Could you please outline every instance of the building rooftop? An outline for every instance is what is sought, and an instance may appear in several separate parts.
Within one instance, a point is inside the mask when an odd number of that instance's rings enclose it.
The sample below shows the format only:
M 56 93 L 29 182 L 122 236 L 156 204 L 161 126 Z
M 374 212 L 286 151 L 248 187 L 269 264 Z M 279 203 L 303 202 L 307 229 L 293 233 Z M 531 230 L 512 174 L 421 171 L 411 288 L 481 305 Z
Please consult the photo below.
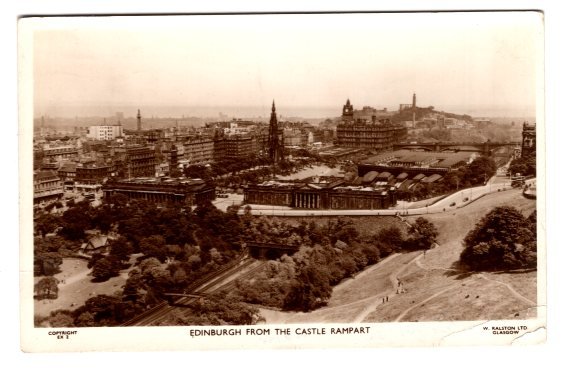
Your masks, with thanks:
M 57 172 L 53 170 L 43 170 L 36 172 L 34 175 L 34 179 L 40 180 L 51 179 L 55 179 L 59 178 Z
M 368 158 L 365 163 L 369 163 L 381 165 L 399 163 L 414 163 L 414 165 L 421 165 L 439 167 L 451 167 L 461 163 L 467 163 L 471 161 L 477 156 L 477 152 L 437 152 L 421 151 L 399 150 Z
M 408 174 L 404 172 L 400 174 L 397 177 L 398 180 L 403 180 L 407 178 L 408 176 Z
M 378 174 L 377 179 L 381 180 L 385 180 L 389 179 L 392 176 L 390 172 L 385 171 Z
M 257 184 L 258 186 L 269 187 L 285 187 L 300 186 L 304 185 L 303 183 L 299 182 L 292 182 L 288 181 L 284 182 L 284 181 L 273 180 L 269 180 L 259 184 Z
M 66 172 L 75 172 L 77 167 L 77 164 L 75 163 L 64 163 L 59 169 L 59 171 Z
M 194 179 L 182 177 L 177 178 L 163 177 L 138 177 L 140 178 L 123 179 L 114 181 L 117 183 L 124 183 L 148 185 L 158 185 L 158 184 L 175 186 L 180 185 L 197 185 L 206 183 L 201 179 Z
M 370 182 L 374 181 L 374 180 L 379 174 L 379 172 L 375 171 L 371 171 L 367 173 L 366 173 L 363 178 L 363 182 Z
M 426 183 L 432 183 L 437 181 L 442 178 L 442 176 L 438 174 L 434 174 L 432 175 L 427 177 L 421 180 L 421 182 Z

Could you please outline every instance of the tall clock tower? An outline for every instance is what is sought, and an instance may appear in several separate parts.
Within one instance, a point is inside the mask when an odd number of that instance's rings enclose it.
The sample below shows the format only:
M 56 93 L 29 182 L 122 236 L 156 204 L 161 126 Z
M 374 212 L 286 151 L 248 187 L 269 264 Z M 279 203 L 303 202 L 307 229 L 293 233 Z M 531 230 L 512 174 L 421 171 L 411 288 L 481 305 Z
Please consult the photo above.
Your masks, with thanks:
M 348 98 L 347 101 L 345 105 L 343 106 L 342 119 L 342 120 L 347 121 L 353 121 L 353 105 L 350 104 L 350 100 Z

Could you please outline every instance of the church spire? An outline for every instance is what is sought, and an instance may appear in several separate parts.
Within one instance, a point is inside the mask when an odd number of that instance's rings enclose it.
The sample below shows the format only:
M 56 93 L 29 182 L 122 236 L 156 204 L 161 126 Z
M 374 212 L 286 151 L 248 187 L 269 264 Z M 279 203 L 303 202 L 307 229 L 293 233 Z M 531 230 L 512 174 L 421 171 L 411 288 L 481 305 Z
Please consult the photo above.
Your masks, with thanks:
M 277 119 L 276 114 L 275 101 L 273 100 L 272 108 L 269 127 L 268 148 L 269 153 L 269 157 L 273 164 L 275 164 L 282 160 L 283 156 L 283 138 L 281 138 L 281 133 L 279 132 Z

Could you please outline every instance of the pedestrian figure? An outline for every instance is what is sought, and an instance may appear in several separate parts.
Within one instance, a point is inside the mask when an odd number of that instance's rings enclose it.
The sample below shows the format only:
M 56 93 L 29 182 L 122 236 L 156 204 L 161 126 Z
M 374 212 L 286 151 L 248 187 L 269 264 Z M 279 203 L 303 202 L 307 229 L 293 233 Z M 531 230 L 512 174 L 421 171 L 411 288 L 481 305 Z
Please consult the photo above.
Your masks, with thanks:
M 389 300 L 388 294 L 386 297 L 386 302 L 390 301 Z

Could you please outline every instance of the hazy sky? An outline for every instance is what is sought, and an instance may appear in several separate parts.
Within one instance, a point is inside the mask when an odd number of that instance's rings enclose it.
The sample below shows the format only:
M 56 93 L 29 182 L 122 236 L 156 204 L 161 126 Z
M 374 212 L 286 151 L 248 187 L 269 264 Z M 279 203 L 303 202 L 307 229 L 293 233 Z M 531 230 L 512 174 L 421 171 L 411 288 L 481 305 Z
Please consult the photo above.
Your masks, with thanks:
M 463 108 L 528 109 L 536 107 L 537 80 L 543 70 L 541 14 L 531 12 L 503 13 L 270 15 L 66 18 L 36 20 L 33 51 L 34 101 L 35 114 L 88 114 L 92 107 L 106 107 L 113 111 L 129 106 L 176 106 L 185 108 L 231 106 L 251 106 L 268 111 L 273 98 L 280 107 L 332 108 L 339 110 L 348 97 L 357 109 L 364 105 L 396 109 L 399 103 L 410 103 L 414 91 L 420 106 L 434 105 L 438 109 Z

